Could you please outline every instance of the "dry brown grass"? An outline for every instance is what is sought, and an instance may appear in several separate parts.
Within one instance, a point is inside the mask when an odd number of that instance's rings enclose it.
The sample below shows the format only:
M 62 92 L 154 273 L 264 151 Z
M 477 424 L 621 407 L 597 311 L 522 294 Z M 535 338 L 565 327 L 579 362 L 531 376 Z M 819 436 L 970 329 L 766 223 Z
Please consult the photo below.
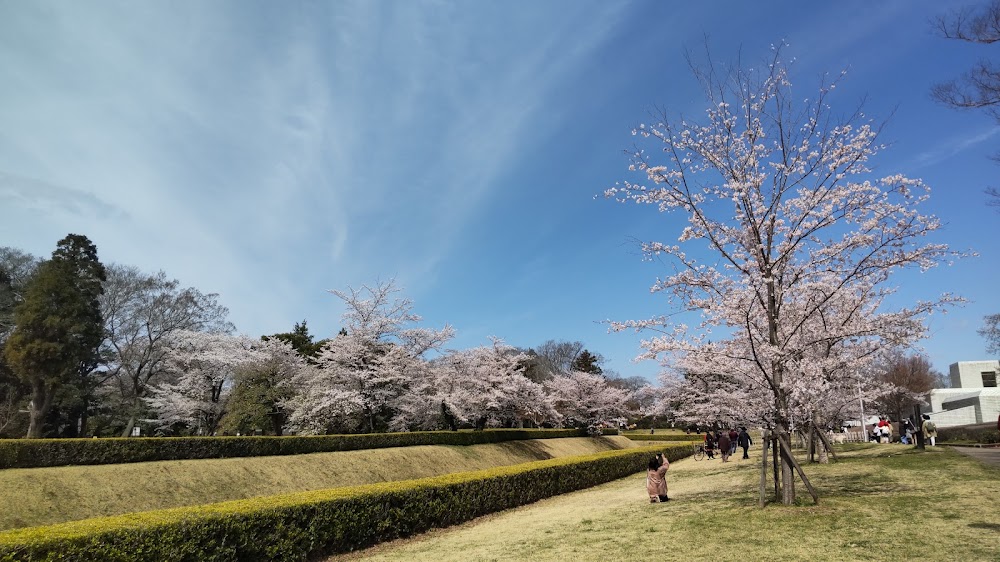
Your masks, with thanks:
M 228 500 L 431 476 L 632 447 L 637 445 L 624 437 L 617 436 L 597 439 L 587 437 L 523 441 L 467 446 L 422 446 L 272 457 L 172 461 L 111 465 L 0 470 L 0 495 L 3 507 L 0 511 L 0 530 L 151 510 L 219 502 Z
M 772 504 L 763 510 L 757 507 L 758 457 L 730 462 L 683 460 L 673 464 L 668 477 L 672 502 L 650 505 L 645 499 L 644 478 L 641 474 L 587 490 L 550 499 L 407 540 L 385 544 L 363 552 L 329 559 L 462 561 L 537 560 L 691 560 L 737 558 L 755 560 L 1000 560 L 1000 515 L 996 506 L 1000 493 L 1000 469 L 988 467 L 942 447 L 921 453 L 902 445 L 865 445 L 845 447 L 840 463 L 805 467 L 822 495 L 817 507 L 809 499 L 791 507 Z

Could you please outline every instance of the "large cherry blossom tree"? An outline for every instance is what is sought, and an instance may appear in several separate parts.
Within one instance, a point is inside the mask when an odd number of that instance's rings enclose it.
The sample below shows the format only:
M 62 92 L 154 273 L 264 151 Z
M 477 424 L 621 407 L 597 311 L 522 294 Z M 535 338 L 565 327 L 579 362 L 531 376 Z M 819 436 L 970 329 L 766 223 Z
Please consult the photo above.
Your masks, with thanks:
M 629 412 L 627 403 L 632 393 L 622 389 L 611 387 L 603 376 L 576 371 L 572 371 L 564 375 L 556 376 L 544 383 L 557 411 L 569 424 L 587 426 L 596 425 L 627 416 Z
M 761 422 L 785 442 L 795 422 L 813 415 L 813 405 L 834 389 L 853 389 L 874 348 L 907 346 L 925 335 L 924 316 L 956 300 L 947 294 L 905 306 L 888 306 L 895 289 L 894 276 L 904 269 L 926 270 L 955 256 L 945 245 L 928 241 L 940 221 L 918 209 L 929 195 L 924 183 L 897 173 L 876 176 L 869 162 L 881 152 L 880 127 L 858 111 L 841 116 L 830 108 L 830 96 L 840 79 L 822 83 L 813 97 L 793 89 L 779 48 L 760 67 L 695 70 L 710 103 L 703 119 L 673 118 L 665 112 L 654 122 L 635 129 L 639 142 L 630 166 L 645 179 L 619 184 L 605 193 L 610 197 L 683 216 L 688 224 L 677 233 L 677 242 L 644 242 L 641 250 L 670 263 L 675 271 L 656 281 L 651 290 L 667 295 L 672 314 L 685 311 L 701 315 L 696 325 L 689 327 L 668 314 L 650 319 L 612 323 L 612 328 L 659 332 L 643 342 L 644 358 L 656 358 L 683 371 L 686 402 L 704 410 Z M 792 503 L 795 497 L 793 460 L 782 454 L 782 502 Z
M 213 435 L 220 421 L 227 411 L 227 406 L 239 369 L 268 359 L 267 354 L 260 348 L 262 341 L 244 336 L 234 336 L 224 333 L 180 331 L 171 335 L 165 342 L 165 353 L 164 362 L 168 380 L 152 386 L 145 400 L 158 417 L 152 422 L 162 427 L 184 426 L 197 435 Z
M 291 380 L 297 394 L 285 403 L 290 412 L 289 425 L 303 433 L 321 433 L 340 428 L 349 430 L 364 429 L 371 431 L 385 428 L 398 411 L 400 399 L 408 390 L 412 381 L 426 370 L 425 355 L 430 351 L 438 349 L 454 335 L 451 326 L 435 329 L 415 326 L 422 319 L 412 312 L 412 300 L 395 296 L 400 290 L 390 281 L 347 291 L 330 291 L 348 305 L 342 319 L 345 332 L 326 343 L 316 360 L 316 368 L 303 370 Z
M 415 381 L 403 399 L 399 414 L 392 425 L 397 429 L 436 429 L 443 427 L 454 429 L 461 425 L 482 427 L 523 426 L 526 420 L 538 426 L 546 422 L 556 424 L 560 419 L 542 385 L 531 380 L 525 375 L 527 355 L 506 344 L 498 338 L 493 338 L 490 345 L 461 350 L 451 350 L 428 364 L 424 376 Z

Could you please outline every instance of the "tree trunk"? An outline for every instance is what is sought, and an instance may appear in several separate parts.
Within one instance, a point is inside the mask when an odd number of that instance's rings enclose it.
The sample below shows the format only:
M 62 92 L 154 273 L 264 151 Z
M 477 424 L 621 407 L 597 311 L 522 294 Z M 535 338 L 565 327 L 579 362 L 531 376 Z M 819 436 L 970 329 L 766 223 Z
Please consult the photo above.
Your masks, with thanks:
M 830 450 L 828 441 L 819 426 L 818 417 L 814 412 L 811 426 L 812 425 L 816 440 L 818 441 L 817 445 L 818 451 L 818 462 L 821 464 L 829 464 L 829 458 L 828 451 Z
M 32 397 L 29 410 L 29 426 L 26 437 L 30 439 L 35 438 L 41 438 L 43 430 L 44 420 L 50 410 L 55 392 L 55 385 L 46 385 L 44 380 L 37 379 L 32 382 Z
M 272 424 L 272 428 L 275 436 L 282 436 L 283 424 L 283 414 L 280 412 L 275 412 L 274 414 L 269 416 Z
M 815 454 L 816 450 L 814 438 L 815 426 L 810 422 L 807 442 L 808 454 L 810 463 L 815 462 Z
M 133 396 L 130 408 L 130 413 L 129 418 L 123 431 L 120 437 L 130 437 L 135 426 L 138 420 L 138 417 L 141 399 L 137 391 Z
M 816 429 L 816 440 L 819 441 L 819 446 L 816 448 L 819 449 L 819 464 L 830 464 L 830 455 L 827 454 L 826 449 L 826 443 L 823 442 L 823 438 L 819 433 L 819 429 Z

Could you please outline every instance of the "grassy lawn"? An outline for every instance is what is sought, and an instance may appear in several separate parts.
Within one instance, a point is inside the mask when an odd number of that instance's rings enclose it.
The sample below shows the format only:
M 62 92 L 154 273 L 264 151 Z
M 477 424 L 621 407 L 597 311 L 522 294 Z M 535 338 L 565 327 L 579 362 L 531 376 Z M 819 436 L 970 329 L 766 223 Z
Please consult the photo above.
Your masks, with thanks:
M 633 447 L 646 445 L 619 436 L 596 439 L 587 437 L 532 440 L 468 446 L 420 446 L 286 456 L 151 462 L 113 465 L 81 466 L 0 470 L 0 530 L 49 524 L 112 515 L 303 491 L 418 478 Z
M 650 505 L 645 496 L 644 475 L 640 474 L 587 490 L 554 498 L 406 540 L 385 544 L 362 552 L 328 559 L 469 561 L 506 560 L 688 560 L 735 558 L 758 560 L 1000 560 L 1000 471 L 943 447 L 918 452 L 905 445 L 843 445 L 838 464 L 805 466 L 821 497 L 815 506 L 800 483 L 800 505 L 787 507 L 775 503 L 758 509 L 759 451 L 747 462 L 735 457 L 733 462 L 683 460 L 673 464 L 668 476 L 671 502 Z

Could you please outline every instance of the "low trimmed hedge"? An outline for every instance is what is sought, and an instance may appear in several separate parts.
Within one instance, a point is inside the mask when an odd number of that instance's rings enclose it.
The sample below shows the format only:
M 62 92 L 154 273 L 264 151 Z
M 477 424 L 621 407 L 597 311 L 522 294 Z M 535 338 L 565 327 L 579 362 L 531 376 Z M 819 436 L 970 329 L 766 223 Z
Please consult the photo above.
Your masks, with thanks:
M 703 435 L 669 434 L 658 435 L 656 434 L 624 434 L 624 436 L 634 441 L 681 441 L 692 442 L 703 441 Z
M 615 480 L 643 470 L 652 454 L 665 450 L 671 462 L 690 455 L 690 447 L 674 445 L 667 448 L 650 446 L 564 459 L 556 459 L 438 477 L 268 497 L 94 519 L 49 526 L 14 530 L 0 533 L 0 561 L 41 560 L 194 560 L 217 561 L 250 560 L 303 560 L 330 553 L 351 551 L 378 543 L 469 520 L 476 517 Z M 645 500 L 645 490 L 637 491 L 637 498 Z
M 78 465 L 112 464 L 155 461 L 288 455 L 424 445 L 470 445 L 522 440 L 587 436 L 586 429 L 500 429 L 496 430 L 451 432 L 447 431 L 276 437 L 270 436 L 220 437 L 65 439 L 28 439 L 0 440 L 0 468 L 27 468 Z
M 1000 443 L 1000 432 L 997 428 L 997 424 L 995 423 L 970 425 L 944 428 L 938 428 L 937 433 L 937 440 L 942 443 L 962 443 L 985 444 L 995 444 Z

